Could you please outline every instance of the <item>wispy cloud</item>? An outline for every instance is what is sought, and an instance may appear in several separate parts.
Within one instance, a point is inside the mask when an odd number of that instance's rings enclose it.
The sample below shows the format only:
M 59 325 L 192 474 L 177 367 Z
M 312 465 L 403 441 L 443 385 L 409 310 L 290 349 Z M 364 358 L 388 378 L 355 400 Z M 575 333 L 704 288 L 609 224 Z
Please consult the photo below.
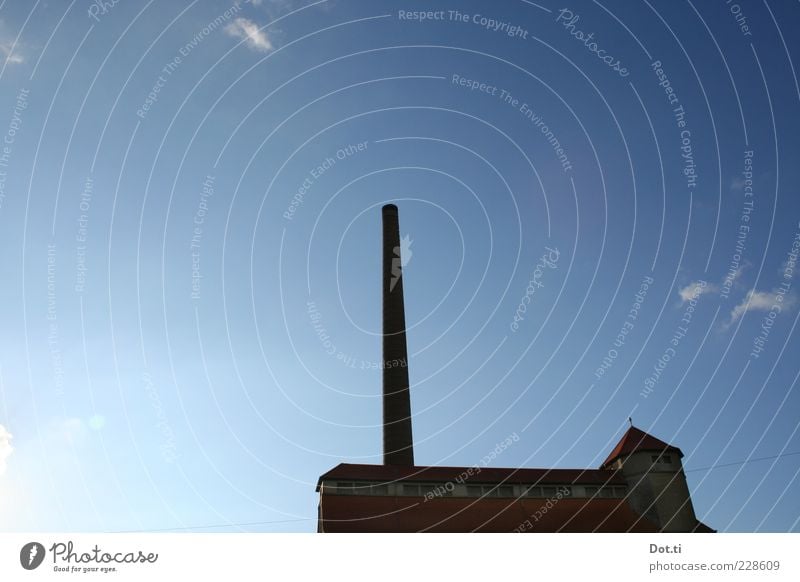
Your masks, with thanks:
M 748 260 L 743 260 L 739 266 L 734 270 L 729 270 L 719 285 L 700 280 L 691 282 L 678 290 L 682 305 L 705 294 L 719 295 L 725 298 L 729 295 L 733 286 L 741 287 L 740 281 L 744 273 L 752 265 Z
M 12 49 L 12 44 L 7 42 L 0 42 L 0 53 L 7 64 L 18 64 L 24 62 L 24 58 L 17 51 Z
M 742 191 L 745 184 L 745 179 L 740 176 L 735 176 L 731 181 L 730 188 L 735 191 L 739 192 Z
M 774 291 L 764 291 L 750 290 L 740 304 L 734 307 L 730 315 L 730 321 L 728 325 L 733 324 L 746 313 L 752 311 L 761 311 L 765 312 L 772 311 L 777 306 L 779 312 L 793 308 L 796 303 L 796 297 L 792 295 L 782 295 Z
M 16 35 L 6 24 L 5 20 L 0 17 L 0 59 L 4 61 L 3 65 L 24 63 L 24 58 L 20 51 L 21 46 L 19 42 L 13 40 Z
M 0 474 L 4 474 L 6 467 L 6 461 L 13 451 L 14 450 L 10 443 L 12 436 L 3 425 L 0 425 Z
M 678 293 L 683 304 L 698 297 L 703 294 L 715 292 L 718 290 L 717 286 L 713 284 L 700 281 L 695 281 L 680 289 L 679 289 Z
M 752 266 L 751 262 L 745 259 L 744 258 L 736 269 L 729 268 L 721 283 L 721 295 L 727 298 L 734 286 L 741 287 L 739 282 L 741 279 L 744 272 Z
M 272 50 L 273 46 L 269 38 L 265 32 L 261 30 L 258 24 L 246 18 L 238 17 L 224 28 L 225 32 L 232 37 L 246 40 L 246 43 L 248 47 L 259 52 L 267 52 Z

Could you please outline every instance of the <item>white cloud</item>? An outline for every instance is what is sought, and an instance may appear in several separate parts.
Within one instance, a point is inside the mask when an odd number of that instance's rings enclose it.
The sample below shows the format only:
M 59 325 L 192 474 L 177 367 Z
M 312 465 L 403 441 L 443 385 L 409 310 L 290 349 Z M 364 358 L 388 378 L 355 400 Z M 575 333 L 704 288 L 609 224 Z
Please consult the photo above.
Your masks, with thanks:
M 796 298 L 792 295 L 782 295 L 776 292 L 750 290 L 740 304 L 733 309 L 730 316 L 730 325 L 738 320 L 741 316 L 750 311 L 763 311 L 768 312 L 772 310 L 774 306 L 778 306 L 780 311 L 792 308 L 796 302 Z
M 5 42 L 0 42 L 0 54 L 3 56 L 6 63 L 13 64 L 18 64 L 24 62 L 23 57 L 19 53 L 12 50 L 12 44 Z
M 729 269 L 726 273 L 721 283 L 721 295 L 726 298 L 729 296 L 734 287 L 738 289 L 744 288 L 744 285 L 740 282 L 743 276 L 744 272 L 752 266 L 752 263 L 745 258 L 738 267 L 732 271 Z
M 685 303 L 706 293 L 716 292 L 717 288 L 716 285 L 699 281 L 691 283 L 683 288 L 679 289 L 678 293 L 683 303 Z
M 245 39 L 247 46 L 254 50 L 261 52 L 267 52 L 273 49 L 272 43 L 265 32 L 261 30 L 258 24 L 246 18 L 238 17 L 223 29 L 229 35 L 235 38 Z
M 730 279 L 732 283 L 736 283 L 741 277 L 746 268 L 750 268 L 751 264 L 750 262 L 745 260 L 740 267 L 736 269 Z
M 3 425 L 0 425 L 0 474 L 4 473 L 6 468 L 6 459 L 11 455 L 14 450 L 10 443 L 12 436 Z

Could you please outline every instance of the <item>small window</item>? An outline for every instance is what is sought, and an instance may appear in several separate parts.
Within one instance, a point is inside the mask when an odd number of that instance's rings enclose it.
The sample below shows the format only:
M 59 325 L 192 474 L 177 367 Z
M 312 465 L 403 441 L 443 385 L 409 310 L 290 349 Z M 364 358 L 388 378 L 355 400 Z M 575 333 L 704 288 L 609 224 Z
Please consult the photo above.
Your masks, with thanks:
M 664 455 L 663 458 L 663 462 L 666 464 L 670 464 L 672 463 L 671 456 L 669 455 Z
M 544 497 L 548 498 L 555 497 L 557 492 L 555 487 L 546 486 L 542 488 L 543 494 Z
M 566 486 L 562 486 L 558 488 L 560 493 L 562 497 L 569 497 L 572 495 L 572 491 L 571 487 Z
M 596 495 L 598 491 L 598 487 L 585 487 L 585 495 L 588 497 L 592 497 Z
M 542 496 L 541 487 L 536 486 L 532 486 L 527 489 L 526 494 L 527 497 L 535 497 L 537 498 Z
M 467 488 L 467 495 L 470 497 L 480 497 L 482 494 L 482 487 L 478 485 L 468 485 Z
M 370 491 L 371 484 L 366 482 L 357 482 L 354 484 L 355 494 L 358 495 L 368 495 Z
M 353 494 L 353 482 L 337 482 L 336 487 L 336 491 L 338 494 L 351 495 Z
M 417 484 L 412 484 L 406 483 L 402 485 L 402 489 L 403 495 L 410 496 L 420 496 L 420 486 Z
M 498 496 L 503 497 L 514 497 L 514 491 L 513 486 L 504 485 L 497 487 L 498 492 Z
M 420 487 L 420 491 L 421 495 L 425 496 L 429 494 L 433 495 L 437 497 L 448 496 L 452 496 L 452 486 L 450 487 L 451 491 L 448 492 L 446 484 L 442 483 L 443 484 L 422 484 Z
M 388 485 L 384 484 L 379 485 L 375 485 L 371 486 L 369 491 L 370 495 L 378 495 L 383 496 L 388 495 Z

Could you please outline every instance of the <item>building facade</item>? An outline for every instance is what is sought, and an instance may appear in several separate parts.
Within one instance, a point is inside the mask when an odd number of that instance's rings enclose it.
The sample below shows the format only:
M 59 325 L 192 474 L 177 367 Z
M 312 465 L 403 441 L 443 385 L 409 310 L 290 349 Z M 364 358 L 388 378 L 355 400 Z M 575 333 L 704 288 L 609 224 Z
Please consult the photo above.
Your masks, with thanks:
M 681 450 L 631 426 L 599 469 L 556 469 L 453 467 L 432 467 L 389 465 L 340 464 L 320 477 L 317 486 L 319 494 L 318 532 L 701 532 L 714 531 L 696 519 L 681 462 Z
M 398 210 L 394 204 L 382 207 L 383 241 L 382 287 L 383 291 L 383 465 L 341 464 L 319 477 L 318 532 L 713 532 L 696 519 L 681 461 L 682 451 L 631 425 L 599 469 L 516 469 L 416 466 L 414 461 L 408 365 L 396 366 L 392 362 L 408 363 Z

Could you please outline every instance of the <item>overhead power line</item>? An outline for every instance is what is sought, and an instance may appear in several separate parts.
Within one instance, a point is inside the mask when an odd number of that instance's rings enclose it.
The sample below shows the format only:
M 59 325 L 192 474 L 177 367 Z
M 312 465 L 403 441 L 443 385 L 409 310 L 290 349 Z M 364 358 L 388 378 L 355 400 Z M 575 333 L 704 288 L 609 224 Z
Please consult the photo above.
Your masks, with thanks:
M 771 460 L 784 457 L 800 455 L 800 451 L 795 452 L 785 453 L 772 456 L 749 459 L 730 463 L 718 464 L 707 467 L 684 470 L 685 473 L 703 471 L 726 467 L 736 466 L 748 463 L 760 461 Z

